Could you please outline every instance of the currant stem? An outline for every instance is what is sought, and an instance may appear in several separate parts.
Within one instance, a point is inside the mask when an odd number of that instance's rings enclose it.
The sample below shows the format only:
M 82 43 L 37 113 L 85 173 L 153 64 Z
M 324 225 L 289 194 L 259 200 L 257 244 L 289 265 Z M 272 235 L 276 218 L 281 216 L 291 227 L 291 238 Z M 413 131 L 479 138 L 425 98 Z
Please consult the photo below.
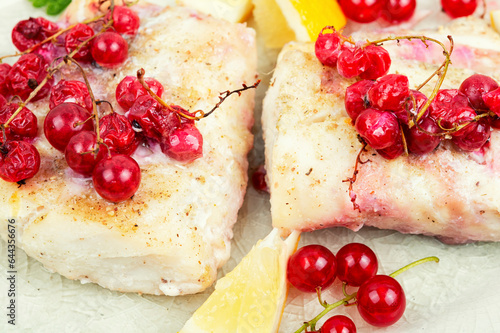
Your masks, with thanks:
M 390 37 L 374 41 L 369 41 L 364 45 L 367 46 L 372 44 L 377 45 L 387 41 L 392 41 L 396 40 L 399 44 L 399 41 L 404 39 L 409 41 L 417 39 L 422 41 L 427 48 L 428 46 L 427 41 L 433 42 L 437 44 L 443 48 L 443 55 L 445 56 L 445 60 L 437 70 L 423 83 L 416 89 L 419 90 L 424 86 L 436 75 L 438 75 L 438 79 L 432 92 L 428 99 L 421 109 L 418 113 L 415 119 L 410 118 L 408 126 L 411 128 L 420 120 L 434 99 L 438 92 L 443 82 L 447 72 L 449 65 L 451 62 L 450 58 L 454 48 L 454 42 L 452 36 L 448 35 L 447 37 L 450 42 L 450 47 L 449 51 L 444 44 L 440 41 L 436 39 L 424 36 L 415 36 L 412 35 L 408 36 L 402 36 Z
M 146 71 L 142 68 L 137 71 L 137 76 L 138 80 L 147 92 L 159 103 L 170 111 L 176 113 L 178 112 L 175 110 L 168 104 L 164 101 L 155 93 L 151 90 L 149 86 L 145 81 L 144 76 Z
M 394 277 L 393 278 L 406 271 L 410 269 L 423 263 L 434 261 L 434 262 L 439 263 L 439 258 L 435 256 L 431 256 L 416 261 L 405 266 L 394 272 L 388 275 L 392 277 Z
M 96 100 L 84 69 L 83 68 L 76 60 L 69 56 L 65 56 L 63 61 L 67 62 L 69 61 L 76 65 L 80 71 L 82 75 L 84 80 L 92 102 L 93 113 L 93 117 L 95 121 L 96 129 L 96 142 L 100 144 L 100 138 L 99 119 L 99 115 L 98 113 Z
M 353 190 L 353 186 L 357 179 L 357 176 L 359 172 L 359 164 L 364 164 L 370 161 L 369 159 L 365 161 L 361 161 L 361 155 L 366 149 L 367 144 L 358 134 L 358 138 L 363 145 L 357 155 L 353 173 L 352 177 L 349 177 L 341 182 L 349 182 L 349 196 L 351 201 L 353 205 L 353 209 L 358 211 L 361 212 L 360 206 L 356 203 L 356 200 L 357 196 Z

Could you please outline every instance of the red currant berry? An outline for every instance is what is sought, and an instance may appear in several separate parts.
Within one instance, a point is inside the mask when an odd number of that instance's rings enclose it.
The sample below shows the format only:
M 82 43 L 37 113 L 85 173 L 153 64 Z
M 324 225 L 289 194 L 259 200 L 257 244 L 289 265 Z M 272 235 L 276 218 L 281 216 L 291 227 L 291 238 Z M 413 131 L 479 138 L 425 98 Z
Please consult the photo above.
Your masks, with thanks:
M 322 33 L 326 29 L 332 29 L 332 27 L 326 27 L 321 30 L 315 43 L 315 52 L 316 56 L 321 63 L 326 66 L 334 67 L 336 66 L 338 57 L 342 47 L 341 39 L 336 31 L 334 29 L 333 33 Z
M 461 109 L 465 108 L 469 108 L 469 104 L 467 96 L 455 89 L 441 89 L 437 94 L 432 102 L 429 107 L 429 115 L 435 119 L 440 121 L 442 126 L 446 128 L 451 128 L 453 125 L 453 118 L 456 118 L 456 115 L 459 114 Z
M 374 85 L 374 81 L 368 80 L 361 80 L 347 87 L 345 97 L 345 108 L 347 113 L 352 120 L 355 121 L 361 112 L 367 109 L 370 105 L 367 95 L 368 90 Z
M 424 117 L 419 120 L 418 126 L 413 126 L 412 128 L 405 131 L 406 135 L 407 144 L 409 152 L 419 155 L 427 154 L 435 150 L 440 143 L 442 139 L 438 136 L 425 133 L 427 132 L 436 134 L 441 132 L 441 130 L 434 119 L 430 117 Z
M 496 116 L 495 116 L 490 120 L 490 124 L 492 128 L 496 129 L 500 129 L 500 117 Z
M 410 95 L 405 101 L 402 106 L 399 110 L 393 111 L 396 116 L 400 122 L 400 123 L 404 124 L 408 124 L 410 117 L 415 117 L 420 111 L 424 105 L 427 101 L 427 97 L 419 91 L 415 90 L 410 90 Z M 415 109 L 411 96 L 413 96 L 417 105 Z M 427 108 L 423 116 L 428 116 L 429 112 Z
M 37 136 L 38 129 L 38 125 L 37 118 L 34 113 L 24 106 L 21 110 L 5 129 L 5 133 L 7 138 L 13 140 L 21 140 L 25 138 L 33 138 Z M 0 109 L 0 123 L 5 124 L 15 112 L 18 109 L 19 105 L 15 103 L 7 103 L 4 107 Z
M 337 63 L 337 69 L 340 75 L 346 78 L 351 78 L 355 77 L 359 75 L 366 70 L 370 66 L 368 57 L 366 53 L 363 48 L 358 47 L 354 48 L 346 48 L 348 47 L 342 49 L 339 55 Z
M 387 110 L 396 111 L 400 109 L 410 94 L 408 78 L 404 75 L 396 74 L 388 74 L 378 79 L 368 92 L 368 98 L 372 106 L 381 110 Z
M 23 52 L 41 42 L 49 37 L 53 35 L 59 30 L 58 26 L 54 23 L 42 17 L 32 18 L 18 22 L 12 31 L 12 41 L 14 45 L 19 51 Z
M 404 153 L 404 148 L 402 138 L 399 138 L 396 142 L 396 143 L 386 148 L 382 149 L 378 149 L 376 150 L 379 155 L 388 160 L 391 160 L 396 158 L 400 156 Z
M 134 159 L 126 155 L 119 154 L 101 159 L 96 165 L 92 175 L 95 191 L 103 198 L 109 201 L 116 202 L 120 202 L 129 199 L 135 194 L 139 187 L 141 178 L 140 167 Z
M 78 104 L 72 103 L 62 103 L 49 111 L 44 122 L 44 134 L 51 145 L 59 151 L 63 152 L 72 136 L 84 130 L 93 131 L 94 126 L 92 120 L 90 119 L 91 115 L 88 111 Z
M 301 248 L 292 255 L 289 259 L 287 267 L 287 277 L 289 282 L 298 289 L 305 292 L 315 292 L 317 288 L 325 289 L 334 282 L 336 275 L 336 260 L 335 256 L 330 250 L 323 246 L 319 245 L 308 245 Z
M 10 95 L 10 90 L 8 82 L 8 75 L 11 69 L 11 65 L 10 65 L 6 63 L 1 63 L 0 66 L 0 95 L 2 95 L 6 97 Z
M 7 141 L 4 145 L 0 146 L 0 178 L 9 182 L 21 182 L 27 179 L 34 177 L 40 167 L 40 156 L 38 150 L 30 143 L 23 141 Z
M 79 47 L 81 43 L 82 43 L 94 35 L 93 29 L 86 24 L 78 23 L 68 32 L 65 38 L 65 49 L 68 54 L 72 52 Z M 74 59 L 85 62 L 91 62 L 92 60 L 91 48 L 93 41 L 90 41 L 77 52 L 73 57 Z
M 117 86 L 115 96 L 116 94 L 116 99 L 119 105 L 126 110 L 129 110 L 135 102 L 140 96 L 149 95 L 148 91 L 141 84 L 136 77 L 132 76 L 126 76 Z M 164 89 L 160 82 L 153 78 L 145 78 L 145 81 L 149 87 L 157 96 L 161 97 L 163 93 Z
M 361 23 L 368 23 L 374 21 L 379 18 L 382 12 L 385 2 L 385 0 L 338 0 L 339 4 L 342 10 L 346 17 L 354 21 Z
M 76 172 L 85 175 L 90 176 L 99 160 L 100 160 L 106 156 L 107 148 L 103 145 L 99 146 L 97 143 L 97 137 L 95 133 L 90 131 L 83 131 L 74 135 L 69 141 L 65 151 L 65 158 L 69 167 Z
M 370 146 L 375 149 L 383 149 L 394 145 L 400 137 L 400 130 L 398 121 L 395 115 L 389 112 L 369 108 L 360 113 L 355 123 L 355 128 L 362 138 L 365 139 Z
M 8 102 L 7 102 L 6 98 L 2 95 L 0 93 L 0 110 L 6 106 Z
M 370 45 L 366 47 L 365 46 L 364 50 L 368 58 L 368 66 L 366 70 L 359 75 L 361 79 L 365 79 L 374 80 L 387 74 L 390 68 L 391 63 L 391 59 L 389 53 L 381 46 Z
M 91 54 L 97 64 L 106 68 L 115 68 L 123 64 L 127 60 L 128 54 L 128 44 L 117 32 L 104 32 L 95 38 L 91 47 Z
M 257 170 L 254 171 L 252 175 L 252 184 L 254 188 L 255 189 L 260 192 L 269 192 L 269 189 L 266 180 L 266 175 L 267 173 L 264 165 L 260 165 Z
M 498 116 L 500 116 L 500 88 L 498 88 L 483 95 L 483 99 L 486 107 L 493 112 Z
M 32 91 L 36 89 L 39 84 L 44 80 L 47 75 L 47 64 L 43 57 L 37 54 L 31 53 L 22 55 L 12 67 L 8 75 L 9 89 L 12 95 L 17 95 L 24 100 L 28 98 Z M 47 96 L 53 83 L 53 78 L 51 78 L 41 89 L 31 101 L 35 101 Z
M 131 121 L 133 129 L 137 132 L 141 132 L 145 137 L 156 139 L 157 141 L 161 141 L 169 136 L 172 131 L 180 125 L 180 121 L 175 113 L 168 110 L 157 102 L 154 98 L 149 95 L 145 95 L 139 97 L 133 105 L 128 113 L 127 118 Z
M 357 287 L 376 274 L 378 270 L 378 261 L 374 252 L 366 245 L 359 243 L 349 243 L 341 248 L 336 254 L 337 262 L 337 275 L 340 280 L 351 286 Z
M 117 33 L 125 35 L 134 36 L 136 35 L 140 25 L 140 20 L 138 16 L 134 11 L 129 8 L 125 6 L 115 6 L 113 13 L 113 27 Z M 109 19 L 110 13 L 109 12 L 105 18 Z
M 477 121 L 472 122 L 463 128 L 456 132 L 452 134 L 452 139 L 453 143 L 461 149 L 465 151 L 475 151 L 480 149 L 489 140 L 490 136 L 490 126 L 489 119 L 485 118 L 482 118 Z
M 384 275 L 375 275 L 360 286 L 357 293 L 357 308 L 362 318 L 368 323 L 374 326 L 383 327 L 389 326 L 397 322 L 402 316 L 405 310 L 406 304 L 406 299 L 405 294 L 400 284 L 392 277 Z
M 415 11 L 416 5 L 416 0 L 387 0 L 384 10 L 382 10 L 382 17 L 387 21 L 391 23 L 396 23 L 406 21 L 410 19 L 413 15 Z
M 113 112 L 101 118 L 99 122 L 100 136 L 104 143 L 110 151 L 112 153 L 130 155 L 135 151 L 138 146 L 139 142 L 133 129 L 128 119 L 124 116 Z
M 90 113 L 93 112 L 93 107 L 91 98 L 87 87 L 84 82 L 73 80 L 67 80 L 61 79 L 57 84 L 52 87 L 50 94 L 49 108 L 52 109 L 58 105 L 66 102 L 70 102 L 75 103 L 87 109 Z
M 348 317 L 341 315 L 335 315 L 327 320 L 320 329 L 320 333 L 357 333 L 356 327 L 353 321 Z
M 477 110 L 486 110 L 487 107 L 483 99 L 483 95 L 492 91 L 500 87 L 499 86 L 498 83 L 490 77 L 485 75 L 479 74 L 474 74 L 463 81 L 459 88 L 459 91 L 466 95 L 469 101 L 471 107 Z
M 178 161 L 185 162 L 191 162 L 203 156 L 203 137 L 195 125 L 187 123 L 183 123 L 178 127 L 173 130 L 171 134 L 162 141 L 162 151 L 168 156 Z
M 472 15 L 475 11 L 477 7 L 477 0 L 441 0 L 441 4 L 443 9 L 450 17 L 455 18 L 467 16 Z

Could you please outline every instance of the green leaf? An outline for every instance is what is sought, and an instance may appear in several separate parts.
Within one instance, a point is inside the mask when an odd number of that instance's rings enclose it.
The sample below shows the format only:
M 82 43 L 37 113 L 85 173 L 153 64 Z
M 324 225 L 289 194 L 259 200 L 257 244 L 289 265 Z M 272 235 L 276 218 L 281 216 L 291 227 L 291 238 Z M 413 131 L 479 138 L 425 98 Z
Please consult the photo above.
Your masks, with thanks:
M 49 3 L 46 10 L 47 14 L 52 15 L 56 15 L 62 12 L 65 7 L 55 2 L 50 2 L 52 3 Z
M 45 6 L 50 1 L 48 0 L 31 0 L 33 5 L 35 8 L 39 8 Z

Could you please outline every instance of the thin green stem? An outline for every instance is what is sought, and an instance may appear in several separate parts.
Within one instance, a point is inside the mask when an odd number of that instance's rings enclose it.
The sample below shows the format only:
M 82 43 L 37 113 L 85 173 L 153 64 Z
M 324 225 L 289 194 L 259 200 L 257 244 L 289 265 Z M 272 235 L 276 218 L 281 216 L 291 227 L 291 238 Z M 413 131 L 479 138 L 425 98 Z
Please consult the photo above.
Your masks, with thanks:
M 433 261 L 437 263 L 439 262 L 439 258 L 438 258 L 434 256 L 430 256 L 419 260 L 409 264 L 390 274 L 388 275 L 392 277 L 394 277 L 393 278 L 406 271 L 414 267 L 424 263 Z

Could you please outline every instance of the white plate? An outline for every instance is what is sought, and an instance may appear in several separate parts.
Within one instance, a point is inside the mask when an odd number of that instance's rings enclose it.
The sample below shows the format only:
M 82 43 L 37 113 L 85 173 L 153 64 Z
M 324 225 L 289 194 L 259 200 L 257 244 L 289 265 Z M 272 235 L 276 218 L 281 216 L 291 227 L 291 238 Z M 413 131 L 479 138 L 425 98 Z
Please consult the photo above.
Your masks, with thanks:
M 439 264 L 428 263 L 404 273 L 397 278 L 402 284 L 407 296 L 407 309 L 403 318 L 391 328 L 379 329 L 365 325 L 354 307 L 340 308 L 334 313 L 346 313 L 355 321 L 359 332 L 432 332 L 441 333 L 476 332 L 481 333 L 500 332 L 500 244 L 495 243 L 454 246 L 445 245 L 432 238 L 422 236 L 404 235 L 395 232 L 366 228 L 357 233 L 338 228 L 319 231 L 302 235 L 301 245 L 317 243 L 327 246 L 334 252 L 346 243 L 354 241 L 362 242 L 372 247 L 378 256 L 380 264 L 380 272 L 388 274 L 410 262 L 425 256 L 436 255 L 442 260 Z M 23 251 L 17 248 L 16 269 L 16 327 L 7 323 L 8 289 L 6 244 L 2 240 L 0 248 L 0 318 L 0 332 L 177 332 L 190 315 L 208 296 L 212 289 L 197 295 L 176 297 L 144 296 L 109 291 L 93 284 L 83 284 L 63 278 L 59 274 L 47 272 L 40 263 L 26 256 Z M 257 193 L 250 188 L 240 214 L 240 218 L 234 229 L 234 239 L 231 258 L 221 271 L 219 277 L 231 270 L 248 251 L 257 240 L 264 237 L 271 229 L 268 196 Z M 43 11 L 34 9 L 27 0 L 2 0 L 0 6 L 0 50 L 1 55 L 14 53 L 10 38 L 11 29 L 19 20 L 44 15 Z M 280 332 L 294 332 L 304 320 L 310 319 L 322 309 L 313 295 L 305 295 L 291 288 Z M 256 149 L 249 155 L 253 166 L 262 163 L 262 142 L 257 138 Z M 338 280 L 325 294 L 325 300 L 332 302 L 341 298 Z M 437 25 L 445 16 L 437 13 L 418 25 L 422 26 Z M 438 7 L 438 0 L 419 0 L 419 10 Z M 169 0 L 154 0 L 159 3 L 174 3 Z M 269 69 L 261 69 L 261 73 L 265 77 Z M 498 2 L 491 4 L 499 6 Z

